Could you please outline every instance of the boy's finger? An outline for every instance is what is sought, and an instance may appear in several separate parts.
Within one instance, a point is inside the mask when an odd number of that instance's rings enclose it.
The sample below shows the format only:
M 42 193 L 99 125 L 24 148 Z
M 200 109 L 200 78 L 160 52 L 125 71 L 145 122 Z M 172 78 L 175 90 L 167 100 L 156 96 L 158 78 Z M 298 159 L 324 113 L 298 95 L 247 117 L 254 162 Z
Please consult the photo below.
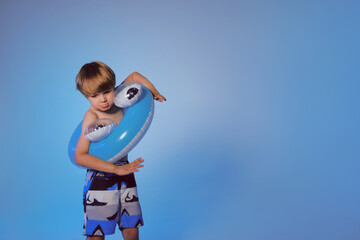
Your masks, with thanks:
M 142 160 L 142 158 L 139 158 L 137 159 L 130 163 L 138 162 Z
M 136 166 L 142 163 L 143 162 L 145 161 L 143 160 L 136 160 L 128 164 L 132 167 Z

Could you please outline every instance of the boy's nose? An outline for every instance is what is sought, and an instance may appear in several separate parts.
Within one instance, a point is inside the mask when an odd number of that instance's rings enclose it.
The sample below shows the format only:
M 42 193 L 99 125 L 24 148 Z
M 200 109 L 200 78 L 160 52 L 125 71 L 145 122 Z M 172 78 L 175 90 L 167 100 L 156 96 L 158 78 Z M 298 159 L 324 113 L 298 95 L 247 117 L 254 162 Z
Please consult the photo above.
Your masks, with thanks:
M 102 102 L 106 102 L 106 98 L 102 93 L 100 100 Z

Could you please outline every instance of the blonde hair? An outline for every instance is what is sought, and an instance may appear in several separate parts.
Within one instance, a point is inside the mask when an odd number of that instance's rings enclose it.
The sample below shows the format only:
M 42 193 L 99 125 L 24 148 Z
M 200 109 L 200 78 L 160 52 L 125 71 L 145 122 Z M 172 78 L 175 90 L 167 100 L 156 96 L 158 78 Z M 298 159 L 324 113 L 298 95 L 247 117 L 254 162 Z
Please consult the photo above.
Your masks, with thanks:
M 96 60 L 95 62 L 88 63 L 82 66 L 82 67 L 77 75 L 76 80 L 76 87 L 85 97 L 89 97 L 92 94 L 114 89 L 116 84 L 115 75 L 111 68 L 105 64 Z

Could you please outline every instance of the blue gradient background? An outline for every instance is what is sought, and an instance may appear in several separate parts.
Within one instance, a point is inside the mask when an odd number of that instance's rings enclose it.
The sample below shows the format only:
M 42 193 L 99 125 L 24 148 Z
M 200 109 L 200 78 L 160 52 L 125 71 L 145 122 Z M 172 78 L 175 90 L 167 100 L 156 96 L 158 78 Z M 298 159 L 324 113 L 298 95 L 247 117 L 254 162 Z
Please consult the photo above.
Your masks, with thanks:
M 118 83 L 135 70 L 149 78 L 168 99 L 166 103 L 157 103 L 153 123 L 148 133 L 130 155 L 130 159 L 144 157 L 146 166 L 136 175 L 146 224 L 141 230 L 142 239 L 172 240 L 225 239 L 265 240 L 335 239 L 360 240 L 360 187 L 359 121 L 360 3 L 356 1 L 170 1 L 110 0 L 48 1 L 2 0 L 0 4 L 0 77 L 1 123 L 0 226 L 1 239 L 12 240 L 29 239 L 82 239 L 82 192 L 85 172 L 73 166 L 67 156 L 68 139 L 90 104 L 75 89 L 74 78 L 83 63 L 98 60 L 107 63 L 117 74 Z M 120 240 L 120 232 L 107 238 Z

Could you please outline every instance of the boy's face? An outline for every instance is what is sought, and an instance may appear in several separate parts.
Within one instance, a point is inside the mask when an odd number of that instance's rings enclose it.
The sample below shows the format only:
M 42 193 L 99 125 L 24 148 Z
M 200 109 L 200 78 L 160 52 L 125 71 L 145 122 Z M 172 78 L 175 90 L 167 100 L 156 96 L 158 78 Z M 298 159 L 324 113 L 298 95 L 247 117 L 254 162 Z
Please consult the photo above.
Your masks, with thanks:
M 98 93 L 90 94 L 87 98 L 91 104 L 94 108 L 100 111 L 105 111 L 109 110 L 112 106 L 114 102 L 114 89 L 111 89 L 106 91 Z

